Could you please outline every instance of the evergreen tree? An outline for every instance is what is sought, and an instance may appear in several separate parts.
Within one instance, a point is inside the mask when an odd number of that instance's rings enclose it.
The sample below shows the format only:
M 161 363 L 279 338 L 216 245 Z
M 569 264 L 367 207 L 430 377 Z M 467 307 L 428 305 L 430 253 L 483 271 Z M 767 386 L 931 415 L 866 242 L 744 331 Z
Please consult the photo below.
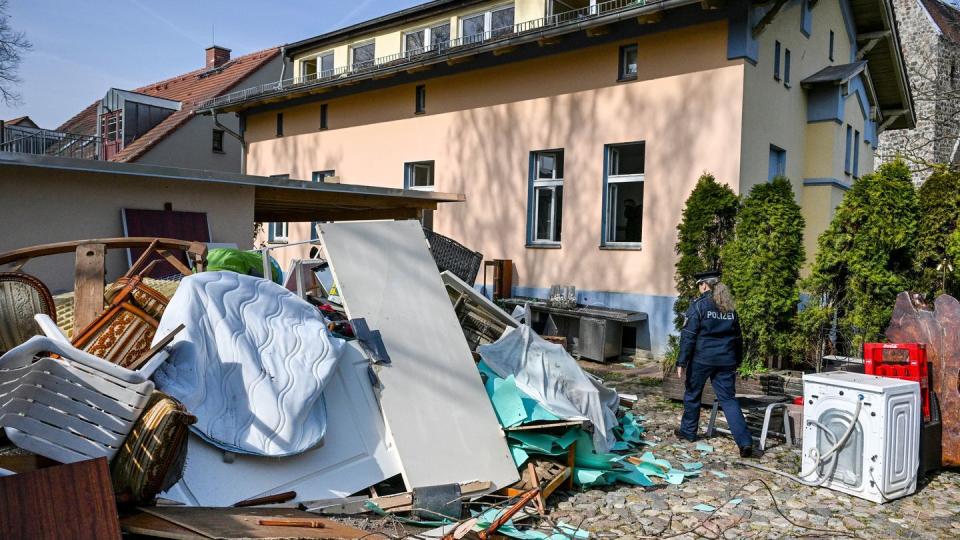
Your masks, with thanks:
M 863 342 L 880 340 L 889 322 L 896 294 L 911 288 L 918 227 L 918 203 L 909 168 L 902 160 L 883 164 L 878 170 L 855 181 L 839 206 L 828 228 L 818 239 L 818 251 L 811 275 L 803 285 L 810 294 L 808 305 L 800 314 L 800 323 L 805 333 L 803 344 L 812 355 L 819 356 L 827 351 L 858 355 Z M 824 345 L 811 350 L 809 346 L 818 343 Z M 828 338 L 833 346 L 824 346 Z
M 943 170 L 932 174 L 918 190 L 919 209 L 918 270 L 917 292 L 922 293 L 930 300 L 943 293 L 957 297 L 960 292 L 960 265 L 956 257 L 948 252 L 951 234 L 955 233 L 960 227 L 960 172 Z
M 721 261 L 721 248 L 732 233 L 739 205 L 738 197 L 728 185 L 719 183 L 711 174 L 705 172 L 699 179 L 694 189 L 686 201 L 681 221 L 677 227 L 678 239 L 675 248 L 678 258 L 675 271 L 675 281 L 678 297 L 674 307 L 675 315 L 675 325 L 678 330 L 682 327 L 684 314 L 688 308 L 691 301 L 699 295 L 695 282 L 694 274 L 708 270 L 720 269 Z
M 744 335 L 745 366 L 759 368 L 765 364 L 769 367 L 782 366 L 791 346 L 799 297 L 799 274 L 805 258 L 803 242 L 804 221 L 789 179 L 778 176 L 770 182 L 755 185 L 744 200 L 736 221 L 735 235 L 723 250 L 723 279 L 733 292 Z

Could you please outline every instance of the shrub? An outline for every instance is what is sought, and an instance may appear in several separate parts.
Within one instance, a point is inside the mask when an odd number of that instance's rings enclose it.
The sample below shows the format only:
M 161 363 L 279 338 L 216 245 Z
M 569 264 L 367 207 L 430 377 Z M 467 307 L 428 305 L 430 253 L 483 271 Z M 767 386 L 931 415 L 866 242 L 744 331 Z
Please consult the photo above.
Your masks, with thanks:
M 678 235 L 675 251 L 678 256 L 675 272 L 675 282 L 678 295 L 674 308 L 676 329 L 680 330 L 683 324 L 683 317 L 691 301 L 699 295 L 695 282 L 694 274 L 708 270 L 721 268 L 721 248 L 732 234 L 739 205 L 738 197 L 728 185 L 719 183 L 710 173 L 703 173 L 686 201 L 681 221 L 677 227 Z
M 799 297 L 799 274 L 805 258 L 803 242 L 804 221 L 789 179 L 778 177 L 769 182 L 755 185 L 744 200 L 736 221 L 735 236 L 723 249 L 723 281 L 729 285 L 734 295 L 744 334 L 744 370 L 755 371 L 761 366 L 782 367 L 790 352 Z
M 930 300 L 941 294 L 949 294 L 956 297 L 960 292 L 960 263 L 955 252 L 951 253 L 951 235 L 955 233 L 960 225 L 960 172 L 943 170 L 932 174 L 918 190 L 919 218 L 918 243 L 918 274 L 917 291 L 923 294 Z
M 828 228 L 818 239 L 818 251 L 811 275 L 802 285 L 809 294 L 809 305 L 800 313 L 800 324 L 806 334 L 800 342 L 806 346 L 821 344 L 809 352 L 818 355 L 829 351 L 824 346 L 828 332 L 832 345 L 829 352 L 857 355 L 863 342 L 879 340 L 889 321 L 896 295 L 912 286 L 914 259 L 917 244 L 918 212 L 917 194 L 911 181 L 910 170 L 902 160 L 883 164 L 878 170 L 855 181 L 838 207 Z

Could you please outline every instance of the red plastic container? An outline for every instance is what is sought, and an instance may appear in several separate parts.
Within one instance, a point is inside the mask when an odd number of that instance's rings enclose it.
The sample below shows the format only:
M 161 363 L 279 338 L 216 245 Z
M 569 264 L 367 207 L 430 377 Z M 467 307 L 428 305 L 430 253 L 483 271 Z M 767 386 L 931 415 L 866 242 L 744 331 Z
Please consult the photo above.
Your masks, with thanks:
M 922 412 L 924 421 L 930 421 L 929 371 L 927 358 L 926 345 L 922 343 L 865 343 L 863 347 L 864 369 L 865 374 L 881 376 L 918 382 L 920 386 Z

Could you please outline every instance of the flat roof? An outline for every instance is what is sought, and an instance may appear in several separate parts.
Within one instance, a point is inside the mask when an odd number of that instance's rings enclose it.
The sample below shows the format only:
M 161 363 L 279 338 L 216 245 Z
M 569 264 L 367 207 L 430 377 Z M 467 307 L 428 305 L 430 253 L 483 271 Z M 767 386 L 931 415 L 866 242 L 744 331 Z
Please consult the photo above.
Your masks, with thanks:
M 255 191 L 254 220 L 260 222 L 283 221 L 299 222 L 316 221 L 341 221 L 383 219 L 403 219 L 416 218 L 422 210 L 435 210 L 440 203 L 464 202 L 467 198 L 462 194 L 378 187 L 350 184 L 337 184 L 239 174 L 219 171 L 191 169 L 142 164 L 46 156 L 20 153 L 0 152 L 0 179 L 16 169 L 23 167 L 75 172 L 79 174 L 103 174 L 124 176 L 133 179 L 196 182 L 228 188 L 238 186 L 253 187 Z

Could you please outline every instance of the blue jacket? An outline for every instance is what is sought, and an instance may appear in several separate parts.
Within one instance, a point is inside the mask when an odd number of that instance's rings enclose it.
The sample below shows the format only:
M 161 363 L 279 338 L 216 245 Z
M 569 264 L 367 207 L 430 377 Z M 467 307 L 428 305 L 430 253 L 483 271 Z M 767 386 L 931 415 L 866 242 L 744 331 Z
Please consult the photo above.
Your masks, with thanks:
M 686 320 L 681 333 L 680 350 L 677 362 L 678 367 L 689 366 L 691 362 L 711 366 L 738 366 L 742 359 L 742 334 L 738 316 L 735 312 L 721 312 L 713 300 L 711 292 L 707 292 L 692 302 L 685 316 Z

